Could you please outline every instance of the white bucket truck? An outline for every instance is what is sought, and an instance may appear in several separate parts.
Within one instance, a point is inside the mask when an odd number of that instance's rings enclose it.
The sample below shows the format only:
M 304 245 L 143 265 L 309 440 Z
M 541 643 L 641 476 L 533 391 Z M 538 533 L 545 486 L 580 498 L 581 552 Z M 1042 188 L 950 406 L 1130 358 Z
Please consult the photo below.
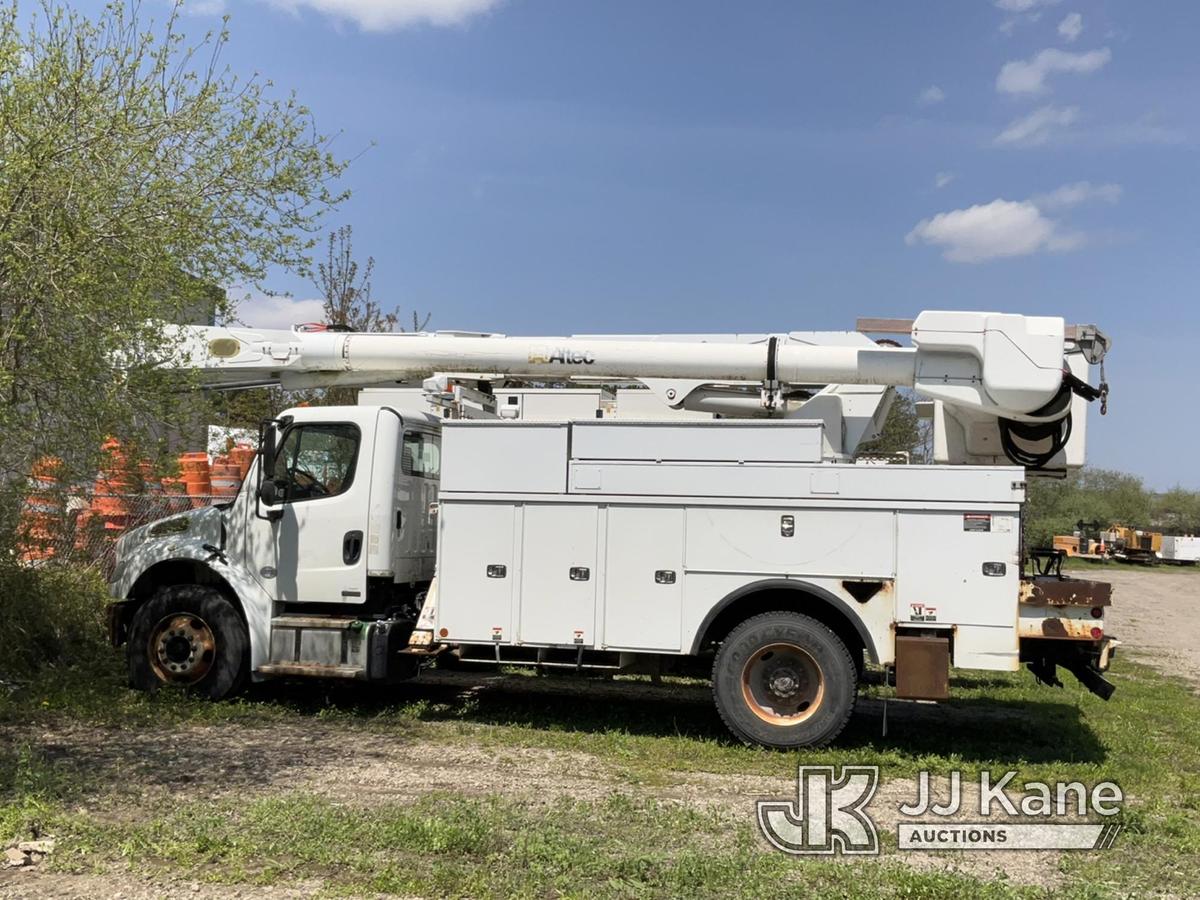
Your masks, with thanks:
M 1109 587 L 1051 573 L 1024 576 L 1021 518 L 1027 468 L 1055 472 L 1082 463 L 1085 405 L 1105 392 L 1088 384 L 1089 364 L 1101 363 L 1108 341 L 1092 327 L 1066 327 L 1061 319 L 973 313 L 924 313 L 910 326 L 913 346 L 881 346 L 858 333 L 660 337 L 509 338 L 479 335 L 372 335 L 341 331 L 193 329 L 186 359 L 210 384 L 383 384 L 428 376 L 425 407 L 300 407 L 264 424 L 259 459 L 239 495 L 227 504 L 170 517 L 127 534 L 119 543 L 110 620 L 114 642 L 126 644 L 131 682 L 143 689 L 174 683 L 217 699 L 255 678 L 313 676 L 385 681 L 414 677 L 429 658 L 641 672 L 711 672 L 716 705 L 730 730 L 743 740 L 779 747 L 822 744 L 836 737 L 853 710 L 858 681 L 867 662 L 886 667 L 901 697 L 939 699 L 948 696 L 950 668 L 1014 671 L 1024 662 L 1047 683 L 1061 664 L 1105 698 L 1113 690 L 1101 676 L 1115 643 L 1104 629 Z M 492 382 L 520 378 L 540 383 L 582 378 L 588 383 L 636 379 L 660 397 L 665 417 L 526 421 L 497 417 Z M 894 386 L 910 386 L 929 399 L 935 464 L 865 465 L 854 451 L 880 429 Z M 745 418 L 671 419 L 669 408 Z

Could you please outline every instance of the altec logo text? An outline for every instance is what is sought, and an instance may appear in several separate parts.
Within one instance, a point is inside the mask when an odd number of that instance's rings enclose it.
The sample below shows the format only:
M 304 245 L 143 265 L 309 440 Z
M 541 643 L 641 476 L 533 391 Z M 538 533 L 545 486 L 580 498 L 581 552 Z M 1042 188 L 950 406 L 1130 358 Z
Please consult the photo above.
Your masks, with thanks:
M 913 801 L 898 805 L 897 843 L 900 850 L 981 849 L 1102 849 L 1112 846 L 1121 826 L 1102 821 L 1119 813 L 1124 798 L 1120 787 L 1108 781 L 1089 788 L 1080 782 L 1014 784 L 1015 772 L 1007 772 L 997 780 L 985 771 L 978 782 L 978 820 L 968 821 L 953 817 L 973 815 L 977 810 L 964 809 L 963 777 L 956 771 L 950 772 L 944 796 L 935 796 L 930 772 L 919 772 Z M 878 854 L 880 850 L 877 826 L 868 809 L 880 783 L 878 766 L 844 766 L 839 774 L 830 766 L 799 766 L 796 799 L 757 802 L 758 824 L 769 843 L 790 855 Z M 1021 793 L 1018 799 L 1009 796 L 1008 791 Z M 1071 821 L 1052 821 L 1070 816 Z

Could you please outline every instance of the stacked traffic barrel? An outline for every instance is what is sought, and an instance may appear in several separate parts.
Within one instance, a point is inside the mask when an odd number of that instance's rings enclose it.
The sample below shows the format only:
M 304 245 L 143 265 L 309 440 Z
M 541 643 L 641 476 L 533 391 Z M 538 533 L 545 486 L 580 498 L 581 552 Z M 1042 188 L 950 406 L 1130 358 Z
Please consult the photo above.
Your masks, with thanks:
M 213 492 L 211 476 L 211 470 L 207 453 L 201 451 L 184 453 L 178 458 L 183 482 L 192 507 L 197 508 L 204 506 Z
M 236 496 L 241 485 L 242 477 L 239 465 L 228 456 L 216 456 L 213 461 L 211 468 L 211 483 L 213 496 L 222 500 Z
M 32 467 L 28 483 L 29 491 L 21 511 L 19 523 L 19 555 L 24 562 L 35 562 L 53 557 L 62 535 L 64 519 L 64 497 L 61 484 L 62 460 L 51 456 L 43 456 L 36 460 Z
M 251 445 L 230 443 L 227 454 L 217 456 L 210 462 L 206 451 L 187 452 L 178 456 L 179 477 L 156 477 L 151 461 L 138 459 L 115 439 L 108 439 L 102 447 L 102 461 L 93 484 L 63 485 L 64 462 L 48 455 L 37 459 L 31 469 L 28 492 L 21 510 L 18 526 L 18 553 L 21 560 L 30 564 L 45 561 L 70 550 L 72 543 L 76 553 L 96 560 L 110 555 L 115 540 L 123 531 L 152 520 L 236 497 L 257 453 Z M 70 523 L 74 514 L 73 536 Z
M 95 482 L 91 510 L 94 517 L 101 521 L 107 536 L 114 537 L 129 526 L 130 512 L 130 497 L 139 493 L 141 479 L 137 466 L 128 459 L 118 440 L 109 438 L 102 446 L 103 457 L 100 470 Z
M 232 461 L 237 464 L 239 471 L 240 477 L 243 481 L 248 473 L 256 454 L 256 450 L 253 446 L 246 444 L 238 444 L 229 451 L 229 455 Z
M 101 466 L 94 482 L 90 506 L 82 511 L 76 520 L 75 549 L 88 554 L 106 553 L 119 536 L 132 525 L 133 511 L 131 504 L 144 488 L 144 474 L 151 467 L 147 461 L 136 461 L 127 454 L 118 440 L 110 437 L 102 446 Z

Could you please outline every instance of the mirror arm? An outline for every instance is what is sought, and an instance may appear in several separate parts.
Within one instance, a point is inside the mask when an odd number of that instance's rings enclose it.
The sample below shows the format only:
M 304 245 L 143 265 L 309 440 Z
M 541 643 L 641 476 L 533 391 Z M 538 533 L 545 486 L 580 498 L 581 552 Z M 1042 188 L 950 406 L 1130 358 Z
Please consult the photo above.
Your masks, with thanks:
M 262 511 L 262 494 L 268 465 L 273 463 L 276 453 L 276 425 L 287 426 L 293 419 L 289 416 L 260 421 L 259 436 L 258 465 L 254 490 L 255 516 L 260 519 L 273 522 L 282 518 L 283 510 L 269 508 L 264 515 Z

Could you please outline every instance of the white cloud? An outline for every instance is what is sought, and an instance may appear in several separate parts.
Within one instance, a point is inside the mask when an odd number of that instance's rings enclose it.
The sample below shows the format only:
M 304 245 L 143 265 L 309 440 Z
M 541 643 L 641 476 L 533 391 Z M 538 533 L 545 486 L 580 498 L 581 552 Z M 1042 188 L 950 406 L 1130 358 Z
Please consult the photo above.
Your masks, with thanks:
M 1094 184 L 1087 181 L 1083 181 L 1061 186 L 1055 190 L 1045 194 L 1036 195 L 1030 199 L 1042 211 L 1056 211 L 1069 209 L 1089 201 L 1097 201 L 1113 204 L 1119 201 L 1122 194 L 1122 187 L 1116 183 Z
M 1045 217 L 1032 202 L 997 199 L 989 203 L 944 212 L 918 222 L 905 239 L 910 246 L 922 243 L 941 247 L 943 258 L 952 262 L 975 263 L 1000 258 L 1023 256 L 1046 250 L 1067 250 L 1079 245 L 1078 238 L 1064 233 L 1056 222 Z
M 1075 107 L 1060 108 L 1049 105 L 1038 108 L 1027 115 L 1012 121 L 995 139 L 996 144 L 1024 147 L 1036 146 L 1044 144 L 1062 130 L 1077 122 L 1079 118 L 1079 109 Z
M 918 104 L 925 106 L 935 105 L 944 101 L 946 94 L 938 85 L 931 85 L 923 90 L 918 97 Z
M 1044 7 L 1049 7 L 1057 4 L 1060 0 L 994 0 L 994 6 L 1008 14 L 999 27 L 1001 33 L 1011 36 L 1019 24 L 1038 22 L 1042 17 Z
M 461 24 L 472 16 L 485 12 L 498 4 L 502 0 L 267 0 L 274 5 L 296 13 L 302 7 L 308 7 L 337 19 L 352 21 L 365 31 L 387 31 L 420 24 L 440 26 Z
M 1006 12 L 1015 13 L 1022 13 L 1031 11 L 1040 6 L 1049 6 L 1054 5 L 1060 0 L 994 0 L 994 5 L 998 8 Z
M 250 327 L 278 329 L 286 329 L 296 324 L 325 321 L 324 303 L 319 299 L 299 299 L 283 296 L 270 296 L 258 293 L 251 293 L 249 297 L 238 304 L 235 312 L 236 318 Z M 229 290 L 231 299 L 236 300 L 239 295 L 237 290 Z
M 976 263 L 994 259 L 1024 256 L 1040 252 L 1065 252 L 1081 248 L 1087 243 L 1088 235 L 1067 229 L 1058 221 L 1047 216 L 1045 212 L 1064 211 L 1093 200 L 1114 203 L 1120 199 L 1122 188 L 1116 184 L 1094 184 L 1085 181 L 1064 185 L 1051 192 L 1020 201 L 999 198 L 988 203 L 944 212 L 918 222 L 905 238 L 907 245 L 926 244 L 942 248 L 943 259 L 954 262 Z
M 946 187 L 956 179 L 957 175 L 952 172 L 944 171 L 942 172 L 938 172 L 935 177 L 935 187 L 939 189 Z
M 226 10 L 226 5 L 225 0 L 192 0 L 183 6 L 184 13 L 190 15 L 205 16 L 222 15 Z
M 1071 43 L 1078 39 L 1083 30 L 1082 15 L 1076 11 L 1067 15 L 1059 24 L 1057 28 L 1058 33 L 1066 42 Z
M 1048 76 L 1055 73 L 1088 74 L 1096 71 L 1111 61 L 1111 52 L 1108 48 L 1078 53 L 1051 48 L 1043 50 L 1029 60 L 1010 61 L 1004 64 L 996 78 L 996 90 L 1002 93 L 1019 94 L 1025 93 L 1032 94 L 1042 93 L 1047 89 L 1045 83 Z

